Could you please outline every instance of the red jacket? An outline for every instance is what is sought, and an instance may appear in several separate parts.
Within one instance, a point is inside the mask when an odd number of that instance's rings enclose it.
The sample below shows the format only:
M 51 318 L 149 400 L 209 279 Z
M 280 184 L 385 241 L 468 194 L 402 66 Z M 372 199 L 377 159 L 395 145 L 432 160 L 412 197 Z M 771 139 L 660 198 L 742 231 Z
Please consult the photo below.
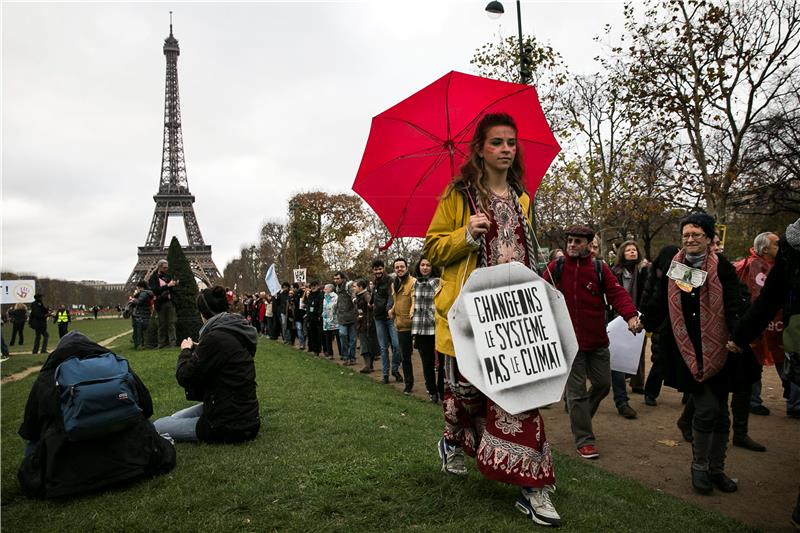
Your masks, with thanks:
M 604 293 L 608 302 L 618 314 L 627 320 L 638 315 L 637 310 L 628 293 L 618 282 L 616 277 L 605 262 L 601 262 L 603 273 L 603 286 L 602 291 L 593 260 L 593 255 L 584 257 L 574 258 L 565 255 L 563 269 L 556 287 L 564 294 L 579 346 L 579 350 L 588 351 L 607 347 L 609 342 L 606 330 Z M 542 276 L 547 281 L 552 282 L 551 274 L 555 272 L 557 260 L 553 260 L 548 266 Z

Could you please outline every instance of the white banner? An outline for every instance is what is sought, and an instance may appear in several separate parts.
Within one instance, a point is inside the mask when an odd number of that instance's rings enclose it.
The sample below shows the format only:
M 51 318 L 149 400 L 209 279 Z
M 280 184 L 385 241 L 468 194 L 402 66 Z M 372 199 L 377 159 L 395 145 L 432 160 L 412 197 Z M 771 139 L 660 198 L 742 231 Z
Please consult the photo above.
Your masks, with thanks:
M 0 283 L 0 303 L 5 304 L 29 303 L 34 301 L 35 287 L 35 280 L 2 280 Z
M 275 267 L 274 262 L 268 269 L 265 276 L 265 282 L 269 291 L 273 296 L 277 294 L 281 289 L 281 285 L 277 276 L 275 272 Z
M 305 283 L 306 281 L 306 273 L 307 269 L 303 268 L 293 269 L 294 278 L 294 282 L 299 283 Z

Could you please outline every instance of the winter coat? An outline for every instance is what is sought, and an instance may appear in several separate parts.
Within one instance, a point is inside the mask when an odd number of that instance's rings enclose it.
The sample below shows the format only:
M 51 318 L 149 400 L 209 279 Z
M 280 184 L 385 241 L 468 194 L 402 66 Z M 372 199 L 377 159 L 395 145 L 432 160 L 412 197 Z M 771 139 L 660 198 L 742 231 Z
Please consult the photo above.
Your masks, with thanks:
M 47 327 L 46 323 L 49 312 L 49 309 L 39 300 L 35 300 L 31 305 L 31 310 L 29 320 L 29 324 L 32 329 L 37 330 L 45 329 Z
M 363 292 L 356 295 L 355 298 L 355 304 L 357 315 L 357 319 L 356 323 L 358 332 L 369 332 L 372 323 L 374 319 L 369 304 L 371 297 L 369 290 L 364 290 Z
M 63 337 L 46 361 L 32 387 L 25 408 L 23 421 L 18 432 L 21 437 L 34 445 L 31 454 L 24 458 L 18 472 L 18 478 L 25 494 L 32 497 L 58 497 L 96 490 L 124 481 L 166 473 L 175 466 L 176 459 L 175 448 L 170 442 L 160 437 L 150 421 L 146 420 L 153 414 L 152 400 L 148 390 L 132 369 L 139 406 L 142 410 L 141 418 L 124 430 L 92 439 L 78 442 L 69 441 L 65 433 L 54 373 L 57 366 L 69 357 L 87 358 L 107 353 L 108 349 L 95 343 L 79 332 L 72 332 Z
M 155 308 L 157 311 L 165 304 L 172 301 L 172 287 L 167 286 L 168 283 L 174 279 L 168 274 L 159 274 L 158 272 L 154 272 L 149 279 L 149 287 L 155 296 L 156 297 Z
M 375 320 L 388 320 L 388 311 L 391 306 L 391 278 L 385 274 L 379 279 L 375 278 L 372 294 L 373 315 Z
M 331 292 L 324 295 L 323 300 L 323 309 L 322 313 L 323 325 L 323 330 L 328 331 L 334 331 L 338 329 L 337 305 L 338 301 L 338 296 L 336 292 L 331 291 Z
M 668 292 L 669 283 L 675 282 L 665 275 L 655 285 L 652 294 L 642 302 L 642 321 L 647 331 L 659 331 L 657 363 L 664 376 L 664 384 L 680 391 L 692 393 L 699 392 L 706 383 L 716 392 L 721 394 L 741 389 L 759 378 L 761 370 L 749 345 L 743 354 L 728 354 L 725 364 L 719 372 L 701 383 L 695 380 L 681 354 L 675 339 L 669 313 Z M 718 255 L 717 273 L 722 287 L 725 319 L 729 331 L 734 331 L 736 325 L 749 306 L 749 294 L 745 286 L 740 282 L 732 265 L 724 256 Z M 699 345 L 700 323 L 701 323 L 699 298 L 700 288 L 694 288 L 691 293 L 681 292 L 682 310 L 688 334 L 695 345 Z
M 8 313 L 10 321 L 15 325 L 24 325 L 27 319 L 27 309 L 11 309 Z
M 564 295 L 578 342 L 580 351 L 591 351 L 607 347 L 609 343 L 606 328 L 605 307 L 607 302 L 617 314 L 621 315 L 625 321 L 638 315 L 637 310 L 628 293 L 619 283 L 607 264 L 601 261 L 602 275 L 602 288 L 598 277 L 592 254 L 582 257 L 564 256 L 563 268 L 556 286 Z M 542 276 L 546 281 L 550 281 L 558 260 L 554 260 L 548 266 Z
M 800 313 L 800 251 L 792 247 L 783 235 L 779 242 L 779 249 L 775 262 L 766 279 L 759 295 L 742 318 L 733 333 L 733 340 L 738 346 L 743 347 L 748 345 L 757 338 L 773 318 L 778 310 L 783 310 L 783 325 L 788 325 L 791 317 Z
M 188 400 L 203 400 L 204 409 L 196 427 L 198 439 L 207 442 L 238 442 L 255 438 L 260 428 L 260 418 L 256 387 L 254 359 L 258 337 L 256 329 L 248 324 L 239 314 L 221 313 L 212 317 L 201 329 L 198 344 L 191 349 L 182 349 L 177 364 L 176 378 L 179 384 L 186 389 L 186 395 Z
M 324 294 L 322 290 L 314 290 L 316 291 L 311 291 L 305 299 L 305 303 L 306 313 L 309 320 L 320 321 L 322 317 L 323 305 L 323 300 Z
M 391 285 L 392 297 L 394 303 L 392 309 L 395 322 L 395 326 L 398 331 L 410 331 L 411 329 L 414 304 L 414 290 L 416 278 L 408 274 L 404 283 L 400 286 L 399 290 L 396 290 L 394 280 Z
M 422 255 L 434 265 L 442 269 L 440 284 L 434 296 L 435 316 L 435 347 L 438 352 L 453 356 L 455 352 L 447 320 L 447 314 L 458 296 L 463 285 L 477 265 L 477 250 L 466 241 L 467 225 L 471 213 L 467 198 L 459 191 L 453 190 L 440 200 L 427 232 Z M 519 198 L 520 208 L 530 221 L 530 199 L 524 192 Z
M 344 282 L 340 285 L 335 285 L 335 291 L 337 295 L 337 320 L 340 325 L 348 325 L 353 324 L 356 320 L 356 310 L 353 296 L 351 292 L 352 282 Z
M 134 319 L 143 320 L 149 319 L 151 315 L 151 300 L 154 296 L 153 292 L 149 290 L 143 289 L 138 292 L 133 301 L 134 308 L 133 311 L 133 315 Z

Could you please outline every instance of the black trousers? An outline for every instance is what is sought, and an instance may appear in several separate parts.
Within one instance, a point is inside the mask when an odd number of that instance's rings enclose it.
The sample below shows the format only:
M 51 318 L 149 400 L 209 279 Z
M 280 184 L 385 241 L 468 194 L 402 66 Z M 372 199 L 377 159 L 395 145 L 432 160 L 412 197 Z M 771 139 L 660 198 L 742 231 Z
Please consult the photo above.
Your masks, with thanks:
M 322 351 L 323 331 L 321 318 L 306 318 L 308 352 L 318 354 Z
M 66 322 L 61 322 L 57 323 L 59 335 L 59 338 L 61 338 L 68 333 L 68 323 Z
M 422 366 L 426 389 L 429 394 L 438 394 L 438 389 L 436 379 L 436 369 L 435 335 L 415 335 L 416 347 L 420 355 L 422 362 Z
M 413 348 L 413 337 L 410 330 L 406 331 L 398 331 L 398 341 L 402 359 L 403 376 L 406 387 L 409 390 L 414 381 L 412 358 Z
M 12 323 L 12 332 L 11 339 L 9 345 L 14 346 L 17 335 L 19 336 L 19 345 L 22 345 L 24 342 L 24 328 L 25 322 L 21 323 Z
M 43 326 L 38 327 L 34 330 L 35 332 L 34 344 L 33 346 L 32 353 L 35 354 L 39 352 L 41 341 L 41 352 L 43 353 L 47 351 L 47 345 L 49 337 L 46 324 Z

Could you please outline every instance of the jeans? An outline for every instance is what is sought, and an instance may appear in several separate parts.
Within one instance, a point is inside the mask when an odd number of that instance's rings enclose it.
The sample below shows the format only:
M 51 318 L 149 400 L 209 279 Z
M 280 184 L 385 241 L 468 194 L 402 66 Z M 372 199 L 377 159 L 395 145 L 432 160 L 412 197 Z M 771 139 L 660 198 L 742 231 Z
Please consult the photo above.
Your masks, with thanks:
M 286 314 L 282 312 L 281 317 L 281 321 L 282 335 L 284 343 L 288 344 L 292 344 L 291 331 L 291 324 Z
M 339 332 L 339 339 L 341 346 L 340 357 L 346 360 L 356 360 L 356 351 L 357 331 L 355 322 L 350 324 L 339 324 L 338 328 Z
M 608 395 L 610 388 L 610 354 L 607 347 L 595 350 L 587 351 L 580 350 L 576 355 L 566 385 L 566 394 L 572 431 L 577 448 L 596 443 L 592 428 L 592 418 L 596 412 L 602 400 Z M 592 385 L 587 391 L 587 379 L 591 381 Z
M 294 324 L 297 337 L 298 341 L 300 347 L 305 347 L 305 333 L 303 325 L 303 321 L 295 321 Z
M 145 347 L 145 335 L 149 325 L 150 317 L 133 317 L 132 321 L 133 333 L 133 343 L 135 348 L 141 347 Z
M 626 374 L 623 372 L 615 371 L 611 371 L 611 380 L 613 392 L 613 398 L 616 408 L 618 409 L 629 403 L 629 399 L 626 386 Z
M 401 357 L 397 333 L 393 319 L 374 319 L 380 350 L 383 376 L 388 376 L 390 368 L 388 354 L 389 343 L 391 343 L 392 352 L 391 369 L 391 373 L 397 373 L 401 363 Z
M 784 390 L 783 396 L 786 400 L 786 406 L 787 414 L 800 411 L 800 386 L 797 385 L 789 381 L 786 377 L 783 371 L 783 364 L 776 364 L 775 367 L 782 382 Z
M 198 442 L 196 427 L 199 419 L 203 412 L 203 403 L 200 403 L 179 411 L 169 416 L 160 418 L 153 423 L 159 434 L 168 434 L 177 442 Z

